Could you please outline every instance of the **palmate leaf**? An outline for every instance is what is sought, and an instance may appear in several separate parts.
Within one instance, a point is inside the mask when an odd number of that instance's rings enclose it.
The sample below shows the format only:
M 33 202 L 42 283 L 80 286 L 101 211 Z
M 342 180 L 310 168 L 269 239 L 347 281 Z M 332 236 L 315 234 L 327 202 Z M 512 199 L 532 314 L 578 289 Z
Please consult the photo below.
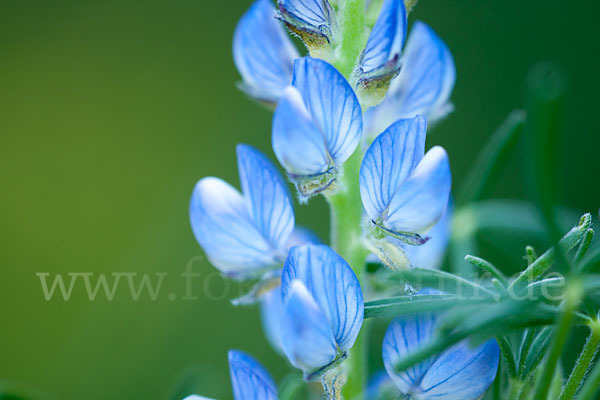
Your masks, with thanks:
M 557 245 L 549 249 L 540 256 L 523 271 L 519 275 L 511 284 L 508 288 L 511 288 L 517 285 L 532 279 L 536 279 L 546 272 L 554 263 L 556 259 L 556 250 L 557 246 L 560 252 L 566 253 L 565 254 L 577 246 L 585 237 L 592 223 L 592 218 L 589 213 L 582 216 L 578 225 L 573 228 L 561 238 Z

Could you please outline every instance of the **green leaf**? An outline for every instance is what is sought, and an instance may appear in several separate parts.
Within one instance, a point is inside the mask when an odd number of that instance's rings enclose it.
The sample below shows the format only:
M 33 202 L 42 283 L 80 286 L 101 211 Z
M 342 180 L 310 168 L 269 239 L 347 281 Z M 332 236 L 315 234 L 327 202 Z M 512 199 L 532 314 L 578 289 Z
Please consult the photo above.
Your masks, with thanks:
M 452 295 L 441 294 L 439 295 L 410 295 L 393 297 L 372 301 L 365 303 L 365 318 L 373 318 L 390 317 L 410 315 L 447 310 L 451 308 L 474 304 L 474 303 L 481 304 L 486 300 L 470 300 Z
M 579 264 L 589 249 L 590 246 L 594 235 L 594 231 L 591 227 L 590 229 L 588 229 L 582 241 L 581 242 L 579 247 L 575 255 L 574 260 L 576 264 Z
M 414 268 L 395 271 L 388 279 L 400 282 L 406 282 L 418 289 L 427 288 L 436 289 L 446 293 L 469 297 L 476 300 L 481 295 L 481 299 L 490 298 L 494 298 L 495 293 L 477 283 L 447 272 L 436 270 Z
M 505 361 L 508 371 L 508 372 L 511 377 L 515 377 L 517 375 L 517 371 L 515 358 L 512 350 L 510 342 L 506 335 L 498 335 L 496 338 L 498 344 L 504 361 Z
M 532 335 L 532 340 L 527 353 L 520 361 L 519 370 L 519 378 L 523 380 L 527 379 L 531 373 L 532 373 L 542 360 L 549 346 L 552 332 L 553 332 L 553 327 L 544 327 L 536 334 Z
M 493 264 L 486 260 L 475 256 L 470 255 L 466 255 L 464 260 L 477 267 L 489 273 L 493 276 L 500 282 L 504 285 L 506 285 L 508 281 L 506 277 L 502 273 L 501 271 L 496 268 Z
M 489 196 L 496 185 L 502 171 L 505 167 L 508 159 L 514 151 L 525 122 L 525 112 L 521 110 L 517 110 L 512 112 L 495 132 L 491 136 L 485 146 L 479 154 L 464 182 L 462 189 L 458 197 L 458 204 L 464 204 L 479 201 Z
M 528 268 L 521 272 L 517 278 L 510 284 L 509 289 L 515 287 L 515 285 L 522 284 L 528 281 L 532 281 L 536 279 L 546 272 L 554 263 L 556 259 L 556 248 L 558 247 L 560 252 L 566 253 L 572 249 L 583 240 L 591 224 L 592 220 L 591 216 L 589 213 L 582 216 L 578 225 L 573 228 L 561 238 L 557 245 L 549 249 L 536 259 Z

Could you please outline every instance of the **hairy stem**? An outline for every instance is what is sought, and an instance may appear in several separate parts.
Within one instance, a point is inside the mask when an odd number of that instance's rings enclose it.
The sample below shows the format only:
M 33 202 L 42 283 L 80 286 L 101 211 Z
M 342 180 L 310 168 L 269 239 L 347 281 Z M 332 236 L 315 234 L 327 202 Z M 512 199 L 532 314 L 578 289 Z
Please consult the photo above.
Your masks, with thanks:
M 574 315 L 582 295 L 582 286 L 576 281 L 566 288 L 566 298 L 564 304 L 564 310 L 558 321 L 555 336 L 540 377 L 538 384 L 536 388 L 535 399 L 546 400 L 553 380 L 555 370 L 573 323 Z
M 365 0 L 345 0 L 342 10 L 341 42 L 338 51 L 336 66 L 344 76 L 349 77 L 364 45 L 365 9 Z
M 590 325 L 591 332 L 568 379 L 564 389 L 559 399 L 560 400 L 570 400 L 574 398 L 577 391 L 581 385 L 585 377 L 587 372 L 591 367 L 595 355 L 600 345 L 600 321 L 595 321 Z
M 331 241 L 333 248 L 349 263 L 360 281 L 364 271 L 366 257 L 368 253 L 363 244 L 362 235 L 362 208 L 358 180 L 362 152 L 358 148 L 354 155 L 345 162 L 339 181 L 340 188 L 338 192 L 328 197 L 331 209 L 332 218 L 331 225 Z M 367 377 L 367 323 L 365 323 L 352 349 L 347 363 L 349 367 L 349 375 L 343 391 L 346 398 L 351 399 L 360 398 L 365 388 Z M 364 282 L 360 282 L 364 291 Z

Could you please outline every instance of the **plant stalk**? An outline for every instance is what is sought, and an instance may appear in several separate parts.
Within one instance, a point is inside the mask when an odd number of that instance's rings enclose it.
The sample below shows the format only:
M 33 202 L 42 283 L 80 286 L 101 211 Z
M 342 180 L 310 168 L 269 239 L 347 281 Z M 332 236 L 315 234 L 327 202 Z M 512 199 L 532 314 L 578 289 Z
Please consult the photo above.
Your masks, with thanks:
M 348 263 L 354 271 L 361 284 L 364 293 L 365 286 L 361 278 L 365 268 L 368 252 L 363 244 L 362 233 L 362 207 L 358 179 L 362 153 L 360 148 L 344 163 L 342 174 L 338 179 L 340 188 L 338 192 L 328 196 L 331 212 L 331 245 Z M 346 399 L 359 399 L 363 395 L 366 384 L 368 372 L 367 367 L 367 340 L 368 332 L 366 320 L 350 354 L 349 360 L 345 363 L 349 366 L 347 382 L 342 390 Z
M 567 381 L 559 400 L 573 400 L 586 375 L 588 370 L 591 369 L 592 362 L 600 345 L 600 321 L 594 321 L 590 326 L 591 332 Z

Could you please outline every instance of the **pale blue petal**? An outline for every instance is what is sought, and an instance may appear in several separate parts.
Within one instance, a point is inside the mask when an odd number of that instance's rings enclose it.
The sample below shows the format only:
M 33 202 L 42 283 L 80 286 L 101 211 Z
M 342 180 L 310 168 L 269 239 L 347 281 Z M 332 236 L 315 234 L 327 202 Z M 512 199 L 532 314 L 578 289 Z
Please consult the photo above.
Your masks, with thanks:
M 261 321 L 265 335 L 270 343 L 277 352 L 283 353 L 283 348 L 281 338 L 281 331 L 282 311 L 283 311 L 280 286 L 278 286 L 261 296 L 260 308 L 261 312 Z
M 215 399 L 208 398 L 203 396 L 195 395 L 191 395 L 186 397 L 182 400 L 213 400 Z
M 332 19 L 333 21 L 332 9 L 327 0 L 278 0 L 279 9 L 283 13 L 299 23 L 301 27 L 307 28 L 308 27 L 317 32 L 321 32 L 327 35 L 327 31 L 331 29 Z
M 426 360 L 400 373 L 396 372 L 395 365 L 401 358 L 426 344 L 430 341 L 435 330 L 435 316 L 432 314 L 425 314 L 421 315 L 396 319 L 390 323 L 385 335 L 382 348 L 382 356 L 385 368 L 392 380 L 402 393 L 407 394 L 411 393 L 414 388 L 418 386 L 422 378 L 434 360 L 430 359 Z
M 447 400 L 475 400 L 481 397 L 493 381 L 496 375 L 499 361 L 499 347 L 494 338 L 473 350 L 466 341 L 460 343 L 444 352 L 429 368 L 420 385 L 421 399 L 426 400 L 442 399 Z
M 335 359 L 337 353 L 335 339 L 327 318 L 304 284 L 297 279 L 289 283 L 283 311 L 281 335 L 284 351 L 291 363 L 295 366 L 305 371 L 310 371 L 326 365 Z
M 394 112 L 393 118 L 404 118 L 413 116 L 418 114 L 430 116 L 439 114 L 442 108 L 446 107 L 455 82 L 456 76 L 454 61 L 448 48 L 429 26 L 421 22 L 416 22 L 411 31 L 404 54 L 402 69 L 399 76 L 394 80 L 390 88 L 389 101 L 393 102 Z
M 432 29 L 422 22 L 416 22 L 412 29 L 402 56 L 402 69 L 398 76 L 392 80 L 389 90 L 383 102 L 376 108 L 368 110 L 364 117 L 366 129 L 369 135 L 376 135 L 396 120 L 421 115 L 426 116 L 431 124 L 452 110 L 449 100 L 456 78 L 455 66 L 451 53 L 443 41 L 434 33 Z
M 322 134 L 322 140 L 326 143 L 328 154 L 338 166 L 351 156 L 360 141 L 362 133 L 362 111 L 358 100 L 354 92 L 344 77 L 332 66 L 324 61 L 308 57 L 295 60 L 293 84 L 299 91 L 310 116 Z
M 412 246 L 404 243 L 400 244 L 406 253 L 413 266 L 418 268 L 435 269 L 440 268 L 448 245 L 451 231 L 452 211 L 452 207 L 449 203 L 443 215 L 436 225 L 429 231 L 424 234 L 430 239 L 425 244 L 418 246 Z
M 253 222 L 264 238 L 276 249 L 280 249 L 283 253 L 288 239 L 294 228 L 294 213 L 292 203 L 284 179 L 269 160 L 259 151 L 248 145 L 240 144 L 237 148 L 238 165 L 241 185 L 244 195 L 247 200 L 248 214 Z
M 298 279 L 304 283 L 329 320 L 337 343 L 340 349 L 347 350 L 354 344 L 363 322 L 364 302 L 360 284 L 355 274 L 346 261 L 327 246 L 307 244 L 302 246 L 298 246 L 291 249 L 282 272 L 282 297 L 286 299 L 292 281 Z
M 277 400 L 277 392 L 276 387 L 269 373 L 252 357 L 240 351 L 234 350 L 230 350 L 228 354 L 232 389 L 235 400 Z
M 309 114 L 300 94 L 296 88 L 290 87 L 285 90 L 281 100 L 274 113 L 272 129 L 272 145 L 276 157 L 289 174 L 301 176 L 315 175 L 327 171 L 330 167 L 330 162 L 322 135 Z
M 447 153 L 443 148 L 436 146 L 428 151 L 407 181 L 401 184 L 391 201 L 387 218 L 383 224 L 386 228 L 399 232 L 423 233 L 434 226 L 439 220 L 443 214 L 448 203 L 451 186 L 451 179 L 450 168 Z
M 264 238 L 253 224 L 248 213 L 245 199 L 236 189 L 220 179 L 212 177 L 207 177 L 199 181 L 194 189 L 190 204 L 190 221 L 196 238 L 204 250 L 213 265 L 223 272 L 232 276 L 248 274 L 257 269 L 274 265 L 278 260 L 278 253 Z
M 377 220 L 388 207 L 399 186 L 406 180 L 423 157 L 425 144 L 426 130 L 426 120 L 420 116 L 413 119 L 401 120 L 390 126 L 387 130 L 377 137 L 367 151 L 363 159 L 360 171 L 360 189 L 362 201 L 368 216 L 373 220 Z
M 286 248 L 290 249 L 290 248 L 308 243 L 317 244 L 322 244 L 322 242 L 318 236 L 311 230 L 307 228 L 303 227 L 295 227 L 286 244 Z
M 277 102 L 285 87 L 291 83 L 293 72 L 293 60 L 299 57 L 298 53 L 281 24 L 275 17 L 275 10 L 270 0 L 256 0 L 240 20 L 234 33 L 233 46 L 234 61 L 244 81 L 243 88 L 252 96 L 265 101 Z
M 406 12 L 403 0 L 385 0 L 383 4 L 377 20 L 371 32 L 365 48 L 362 53 L 358 66 L 361 74 L 369 74 L 385 67 L 395 68 L 399 66 L 400 55 L 406 34 Z

